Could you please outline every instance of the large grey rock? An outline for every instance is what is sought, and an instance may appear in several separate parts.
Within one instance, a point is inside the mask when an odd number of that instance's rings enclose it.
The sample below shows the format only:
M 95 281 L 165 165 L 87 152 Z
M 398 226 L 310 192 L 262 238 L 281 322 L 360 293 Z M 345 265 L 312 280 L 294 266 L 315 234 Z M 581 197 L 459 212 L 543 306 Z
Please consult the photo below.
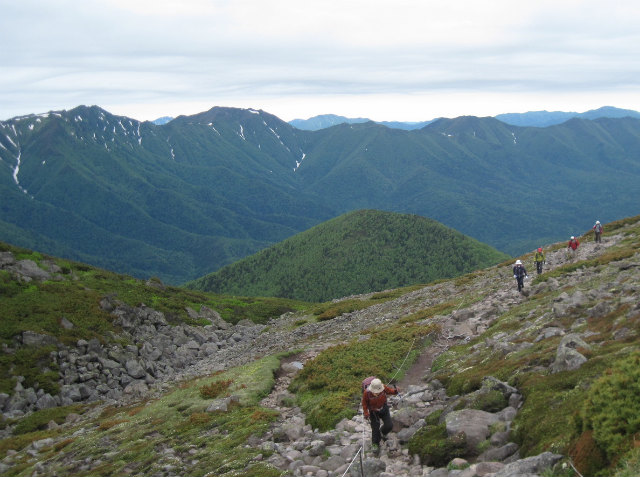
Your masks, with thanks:
M 518 445 L 512 442 L 496 448 L 489 449 L 481 454 L 477 459 L 479 462 L 486 461 L 496 461 L 500 462 L 505 460 L 508 457 L 514 454 L 518 449 Z
M 121 364 L 118 362 L 111 359 L 105 358 L 99 358 L 99 361 L 103 369 L 112 370 L 117 368 L 121 368 Z
M 477 446 L 490 436 L 489 426 L 499 420 L 497 415 L 480 410 L 466 409 L 458 411 L 454 411 L 448 414 L 445 419 L 447 434 L 453 436 L 461 432 L 465 434 L 468 447 L 471 452 L 477 451 Z
M 558 454 L 554 454 L 550 452 L 546 452 L 537 456 L 533 456 L 510 463 L 496 473 L 494 477 L 521 477 L 527 475 L 538 474 L 547 469 L 551 468 L 564 457 Z
M 580 368 L 588 359 L 576 350 L 577 347 L 588 349 L 592 348 L 576 334 L 569 334 L 563 337 L 557 349 L 555 361 L 550 368 L 553 373 L 570 370 L 574 370 Z
M 26 346 L 37 346 L 56 345 L 60 344 L 58 340 L 54 337 L 50 335 L 37 333 L 32 331 L 24 331 L 21 336 L 22 344 Z
M 345 464 L 345 459 L 337 455 L 333 455 L 326 460 L 322 464 L 322 468 L 327 471 L 334 472 L 338 469 Z
M 9 402 L 10 397 L 8 394 L 4 393 L 0 393 L 0 411 L 2 411 L 7 403 Z
M 358 462 L 350 468 L 349 475 L 352 477 L 361 477 L 363 474 L 368 477 L 380 477 L 380 474 L 386 470 L 386 463 L 379 459 L 374 459 L 368 458 L 363 461 L 363 469 L 360 468 L 359 462 Z
M 219 313 L 205 306 L 202 306 L 198 315 L 198 317 L 204 318 L 210 321 L 212 325 L 213 325 L 217 328 L 225 330 L 231 328 L 232 325 L 227 322 L 221 317 Z
M 137 380 L 128 384 L 124 389 L 124 393 L 136 397 L 140 397 L 144 396 L 148 393 L 149 389 L 146 383 L 142 380 Z
M 56 407 L 58 404 L 55 399 L 54 397 L 47 393 L 40 397 L 37 401 L 35 405 L 38 410 L 46 409 Z
M 141 364 L 136 360 L 131 359 L 126 361 L 125 367 L 127 372 L 132 378 L 137 379 L 143 378 L 147 375 Z
M 60 393 L 61 397 L 71 400 L 73 402 L 77 402 L 82 400 L 82 396 L 79 389 L 77 385 L 62 385 Z
M 50 273 L 42 269 L 33 261 L 28 259 L 26 260 L 21 260 L 17 262 L 13 265 L 13 269 L 19 276 L 19 277 L 25 281 L 38 280 L 47 280 L 51 277 Z
M 212 401 L 208 407 L 207 406 L 206 412 L 227 412 L 230 405 L 234 402 L 238 402 L 238 397 L 234 395 L 228 397 L 216 399 Z

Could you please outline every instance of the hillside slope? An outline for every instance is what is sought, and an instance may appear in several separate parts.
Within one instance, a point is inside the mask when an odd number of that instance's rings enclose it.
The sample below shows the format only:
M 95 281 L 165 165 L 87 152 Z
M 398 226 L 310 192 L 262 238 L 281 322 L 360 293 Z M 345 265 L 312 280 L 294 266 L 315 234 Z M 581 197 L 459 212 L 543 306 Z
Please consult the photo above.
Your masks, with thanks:
M 363 210 L 349 213 L 319 225 L 186 285 L 192 289 L 245 296 L 274 296 L 309 301 L 325 301 L 353 294 L 359 294 L 421 283 L 456 276 L 506 260 L 507 255 L 432 220 L 417 216 L 369 210 Z
M 5 475 L 154 475 L 285 476 L 300 469 L 314 477 L 343 474 L 363 450 L 366 472 L 385 471 L 397 477 L 426 475 L 455 476 L 453 457 L 464 457 L 473 476 L 491 469 L 501 477 L 544 474 L 573 477 L 569 462 L 586 475 L 638 475 L 640 456 L 633 441 L 640 428 L 634 417 L 640 407 L 636 389 L 640 343 L 640 216 L 605 225 L 604 242 L 598 245 L 585 235 L 575 257 L 567 257 L 566 242 L 545 247 L 548 262 L 542 275 L 534 277 L 532 270 L 523 295 L 516 291 L 509 262 L 427 286 L 366 295 L 302 309 L 252 327 L 251 323 L 223 324 L 208 305 L 226 311 L 240 303 L 214 303 L 211 296 L 162 287 L 158 282 L 140 283 L 99 270 L 5 246 L 0 257 L 1 305 L 14 329 L 4 326 L 2 363 L 13 384 L 0 398 L 3 416 L 0 432 L 0 471 Z M 360 380 L 371 373 L 400 383 L 402 396 L 393 402 L 394 430 L 381 456 L 370 453 L 368 430 L 357 410 Z M 21 319 L 8 304 L 24 304 L 57 318 L 52 322 Z M 74 292 L 74 306 L 61 313 L 51 299 L 58 286 Z M 82 304 L 97 312 L 90 323 L 83 319 Z M 14 374 L 40 368 L 41 376 Z M 143 305 L 139 299 L 153 303 L 164 312 Z M 36 365 L 19 367 L 28 356 Z M 531 269 L 531 254 L 520 257 Z M 456 429 L 465 430 L 463 447 Z

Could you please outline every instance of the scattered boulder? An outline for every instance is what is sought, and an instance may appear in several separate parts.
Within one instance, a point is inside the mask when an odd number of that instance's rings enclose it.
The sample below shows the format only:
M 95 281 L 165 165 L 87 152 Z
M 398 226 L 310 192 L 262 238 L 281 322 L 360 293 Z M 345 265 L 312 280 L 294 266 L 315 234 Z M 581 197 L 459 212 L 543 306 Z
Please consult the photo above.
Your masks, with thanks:
M 588 359 L 575 348 L 591 349 L 590 345 L 589 345 L 576 334 L 571 333 L 563 337 L 557 349 L 555 361 L 550 368 L 553 373 L 570 370 L 575 370 L 582 366 Z

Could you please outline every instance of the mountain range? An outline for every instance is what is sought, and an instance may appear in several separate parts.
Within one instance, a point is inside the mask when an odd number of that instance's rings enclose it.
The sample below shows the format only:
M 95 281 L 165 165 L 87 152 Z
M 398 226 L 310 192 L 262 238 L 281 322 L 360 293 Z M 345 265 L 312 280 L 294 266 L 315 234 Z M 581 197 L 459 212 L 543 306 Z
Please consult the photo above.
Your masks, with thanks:
M 495 118 L 507 124 L 521 126 L 545 127 L 562 123 L 572 118 L 592 119 L 605 118 L 618 118 L 629 117 L 640 118 L 640 114 L 636 111 L 617 108 L 609 106 L 605 106 L 600 108 L 581 113 L 556 111 L 533 111 L 522 113 L 509 113 L 496 115 Z M 345 123 L 351 124 L 367 122 L 371 120 L 364 118 L 349 118 L 342 116 L 330 114 L 325 114 L 312 117 L 308 119 L 294 119 L 288 123 L 299 129 L 310 130 L 317 130 Z M 408 130 L 419 129 L 436 120 L 413 122 L 391 121 L 379 121 L 376 123 L 392 128 Z M 157 121 L 167 120 L 165 118 L 161 118 Z
M 155 276 L 174 284 L 196 279 L 334 217 L 361 208 L 426 216 L 513 256 L 546 242 L 564 239 L 590 228 L 595 220 L 608 221 L 637 213 L 640 190 L 640 118 L 573 119 L 545 128 L 512 126 L 493 118 L 463 117 L 437 120 L 418 130 L 400 130 L 373 123 L 343 124 L 316 131 L 302 131 L 264 111 L 217 107 L 193 116 L 180 116 L 163 125 L 113 115 L 96 106 L 81 106 L 71 110 L 15 118 L 0 122 L 0 240 L 141 277 Z

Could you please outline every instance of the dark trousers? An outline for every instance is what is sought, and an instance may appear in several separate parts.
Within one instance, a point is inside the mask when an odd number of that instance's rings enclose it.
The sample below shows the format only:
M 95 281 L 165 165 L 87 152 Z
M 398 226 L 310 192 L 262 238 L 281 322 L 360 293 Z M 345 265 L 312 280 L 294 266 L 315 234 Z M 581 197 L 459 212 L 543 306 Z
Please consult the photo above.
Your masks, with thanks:
M 379 444 L 381 439 L 381 435 L 386 436 L 392 429 L 393 425 L 388 407 L 386 403 L 380 411 L 370 411 L 370 421 L 372 432 L 372 444 Z
M 601 232 L 595 232 L 595 242 L 597 242 L 601 243 Z
M 542 273 L 543 266 L 543 262 L 542 261 L 538 261 L 537 263 L 536 261 L 537 273 L 540 274 Z
M 524 276 L 520 276 L 516 277 L 516 278 L 518 286 L 518 291 L 521 291 L 524 286 Z

